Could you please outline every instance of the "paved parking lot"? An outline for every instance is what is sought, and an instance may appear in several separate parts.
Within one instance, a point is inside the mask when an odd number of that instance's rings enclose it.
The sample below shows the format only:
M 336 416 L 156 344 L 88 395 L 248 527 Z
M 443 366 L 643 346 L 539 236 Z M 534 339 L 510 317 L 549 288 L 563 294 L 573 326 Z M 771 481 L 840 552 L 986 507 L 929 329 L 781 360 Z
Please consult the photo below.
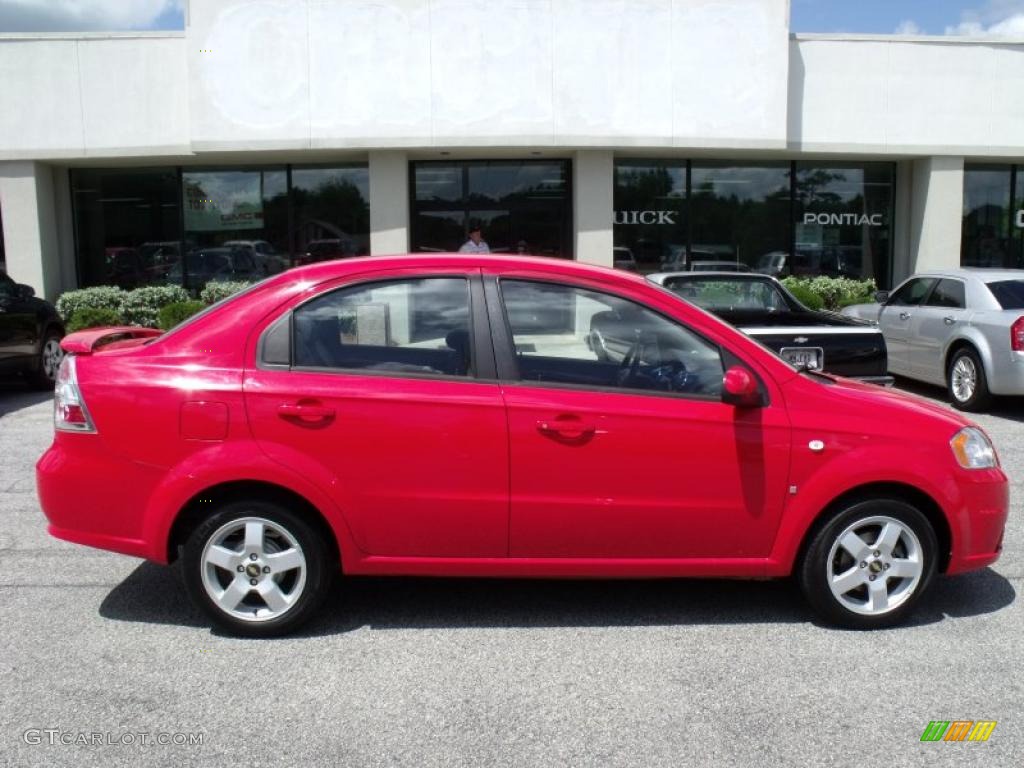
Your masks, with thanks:
M 178 571 L 49 539 L 35 495 L 33 465 L 52 437 L 50 398 L 7 385 L 0 397 L 0 765 L 210 764 L 371 766 L 874 765 L 1019 765 L 1024 751 L 1024 611 L 1017 597 L 1024 575 L 1024 492 L 1024 403 L 1002 403 L 996 413 L 977 418 L 993 438 L 1013 484 L 1013 507 L 1002 560 L 989 570 L 937 582 L 911 626 L 875 633 L 844 632 L 817 625 L 790 583 L 696 582 L 504 582 L 394 579 L 352 581 L 339 587 L 326 612 L 299 637 L 269 641 L 236 640 L 212 633 L 186 600 Z M 920 743 L 919 738 L 929 720 L 994 719 L 999 722 L 987 743 Z M 202 734 L 202 744 L 142 744 L 162 734 Z M 83 734 L 130 743 L 60 745 Z M 942 391 L 899 383 L 932 398 Z

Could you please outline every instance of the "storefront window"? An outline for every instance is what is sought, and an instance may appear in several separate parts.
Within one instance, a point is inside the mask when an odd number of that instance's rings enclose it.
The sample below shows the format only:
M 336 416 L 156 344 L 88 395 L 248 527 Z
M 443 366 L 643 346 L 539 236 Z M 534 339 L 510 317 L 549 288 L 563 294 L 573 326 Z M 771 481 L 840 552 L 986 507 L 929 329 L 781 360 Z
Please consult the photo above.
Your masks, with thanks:
M 766 270 L 790 249 L 790 163 L 779 163 L 739 166 L 723 163 L 693 161 L 691 169 L 691 233 L 690 268 L 725 268 Z
M 470 226 L 481 226 L 483 239 L 493 253 L 523 253 L 571 258 L 571 196 L 569 187 L 570 167 L 568 161 L 472 161 L 464 162 L 426 161 L 412 164 L 412 188 L 411 236 L 412 250 L 420 252 L 456 252 L 466 242 Z
M 369 187 L 368 168 L 364 165 L 347 167 L 293 167 L 291 174 L 291 183 L 295 232 L 295 263 L 303 263 L 369 254 Z
M 4 238 L 2 216 L 2 211 L 0 211 L 0 271 L 6 271 L 5 252 Z
M 622 160 L 615 165 L 614 213 L 614 267 L 646 273 L 667 269 L 681 269 L 686 261 L 686 249 L 688 240 L 686 210 L 687 198 L 686 161 Z
M 70 173 L 74 208 L 79 281 L 82 286 L 99 285 L 116 285 L 126 288 L 174 281 L 170 274 L 180 261 L 181 233 L 177 170 L 173 168 L 153 169 L 75 169 Z
M 879 286 L 889 286 L 891 277 L 894 166 L 890 163 L 834 163 L 819 165 L 797 162 L 796 166 L 794 219 L 795 225 L 795 256 L 783 273 L 850 277 L 857 279 L 874 279 Z
M 1024 268 L 1024 175 L 1021 171 L 1024 166 L 967 164 L 964 173 L 964 192 L 961 249 L 961 264 L 965 266 L 1003 268 Z

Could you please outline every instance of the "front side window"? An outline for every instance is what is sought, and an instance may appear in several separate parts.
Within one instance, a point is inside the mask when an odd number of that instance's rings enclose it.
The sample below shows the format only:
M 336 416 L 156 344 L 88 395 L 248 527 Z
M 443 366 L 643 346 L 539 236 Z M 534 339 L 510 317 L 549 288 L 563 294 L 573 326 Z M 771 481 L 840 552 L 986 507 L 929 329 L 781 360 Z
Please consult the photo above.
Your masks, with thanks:
M 889 301 L 888 304 L 894 306 L 916 306 L 920 304 L 928 293 L 935 281 L 933 278 L 917 278 L 909 281 L 899 288 Z
M 335 290 L 304 304 L 294 312 L 292 327 L 293 365 L 297 367 L 350 369 L 403 374 L 470 376 L 473 372 L 468 283 L 464 278 L 439 277 L 371 283 Z
M 719 349 L 680 325 L 645 307 L 620 297 L 571 286 L 527 281 L 503 280 L 500 286 L 513 341 L 520 379 L 529 382 L 546 382 L 584 386 L 720 397 L 723 367 Z
M 926 302 L 928 306 L 948 308 L 965 308 L 965 290 L 964 285 L 961 281 L 949 279 L 942 279 L 938 283 Z

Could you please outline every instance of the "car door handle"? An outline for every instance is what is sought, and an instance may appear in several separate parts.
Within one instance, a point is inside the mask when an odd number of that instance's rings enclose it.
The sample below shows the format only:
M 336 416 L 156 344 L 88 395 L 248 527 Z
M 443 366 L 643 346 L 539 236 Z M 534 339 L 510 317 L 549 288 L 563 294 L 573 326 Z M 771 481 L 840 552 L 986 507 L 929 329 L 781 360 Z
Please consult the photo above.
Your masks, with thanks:
M 943 318 L 944 323 L 947 325 L 952 325 L 956 322 L 955 318 L 947 316 Z
M 596 433 L 596 426 L 582 421 L 576 418 L 559 417 L 555 419 L 538 421 L 536 426 L 539 432 L 545 435 L 570 439 L 580 439 L 592 436 Z
M 286 403 L 278 406 L 278 415 L 283 418 L 294 419 L 307 423 L 317 423 L 326 421 L 333 418 L 335 414 L 335 409 L 318 404 L 302 403 Z
M 900 312 L 899 315 L 900 320 L 907 320 L 911 317 L 910 313 L 904 312 Z

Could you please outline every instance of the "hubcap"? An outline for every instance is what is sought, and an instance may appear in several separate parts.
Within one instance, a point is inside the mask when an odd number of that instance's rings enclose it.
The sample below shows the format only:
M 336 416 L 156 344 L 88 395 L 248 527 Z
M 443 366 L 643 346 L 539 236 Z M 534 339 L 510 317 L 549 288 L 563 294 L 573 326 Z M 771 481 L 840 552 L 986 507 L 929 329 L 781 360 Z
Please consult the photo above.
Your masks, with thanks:
M 954 364 L 951 375 L 952 391 L 957 400 L 961 402 L 969 400 L 975 392 L 977 379 L 977 373 L 974 363 L 969 357 L 964 356 L 957 359 Z
M 293 607 L 303 592 L 306 580 L 306 561 L 300 545 L 293 535 L 280 525 L 260 517 L 247 517 L 231 521 L 220 528 L 208 539 L 202 555 L 202 579 L 205 590 L 216 605 L 228 615 L 250 622 L 266 621 L 280 617 Z
M 63 351 L 58 340 L 50 338 L 45 342 L 42 352 L 42 364 L 44 375 L 51 380 L 55 380 L 56 375 L 63 357 Z
M 833 595 L 839 603 L 852 612 L 864 615 L 879 615 L 894 610 L 911 596 L 920 583 L 924 569 L 922 548 L 918 539 L 910 527 L 898 520 L 887 516 L 872 516 L 853 523 L 840 533 L 830 550 L 826 575 Z

